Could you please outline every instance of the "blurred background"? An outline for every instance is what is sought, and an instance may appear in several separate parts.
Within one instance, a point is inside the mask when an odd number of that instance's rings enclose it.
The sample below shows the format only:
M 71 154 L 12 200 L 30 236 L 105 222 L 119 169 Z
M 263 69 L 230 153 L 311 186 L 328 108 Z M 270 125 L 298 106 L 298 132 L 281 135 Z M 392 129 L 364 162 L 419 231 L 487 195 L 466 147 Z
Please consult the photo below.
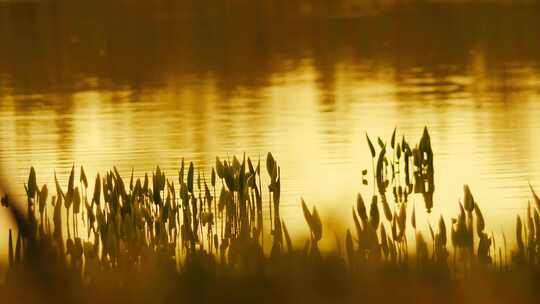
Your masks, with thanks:
M 262 0 L 177 1 L 0 1 L 0 174 L 4 183 L 0 191 L 22 199 L 30 166 L 35 166 L 39 184 L 48 183 L 51 190 L 55 169 L 64 187 L 72 165 L 84 166 L 90 178 L 115 166 L 127 177 L 133 168 L 136 178 L 159 165 L 175 181 L 182 157 L 209 171 L 217 156 L 225 158 L 243 154 L 263 161 L 270 150 L 282 168 L 282 213 L 294 234 L 308 233 L 300 208 L 300 196 L 318 207 L 324 218 L 333 220 L 330 229 L 342 234 L 345 226 L 350 226 L 350 210 L 358 191 L 369 197 L 372 185 L 362 186 L 361 169 L 372 170 L 364 133 L 389 138 L 395 126 L 409 141 L 417 142 L 425 125 L 429 128 L 435 155 L 435 207 L 431 215 L 419 214 L 419 222 L 455 216 L 463 184 L 468 182 L 487 219 L 488 231 L 511 229 L 517 212 L 524 212 L 530 197 L 528 182 L 540 188 L 540 6 L 538 1 L 518 1 Z M 7 255 L 7 210 L 0 211 L 0 256 Z M 424 204 L 418 196 L 417 211 Z

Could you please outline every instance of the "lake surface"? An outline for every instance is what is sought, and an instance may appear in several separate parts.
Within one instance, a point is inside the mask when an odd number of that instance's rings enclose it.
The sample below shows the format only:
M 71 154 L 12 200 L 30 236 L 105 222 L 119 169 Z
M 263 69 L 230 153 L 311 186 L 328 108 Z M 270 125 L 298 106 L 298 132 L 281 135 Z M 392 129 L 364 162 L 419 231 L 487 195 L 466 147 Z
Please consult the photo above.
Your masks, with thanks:
M 371 186 L 361 186 L 361 170 L 372 167 L 364 133 L 389 138 L 395 126 L 412 142 L 417 142 L 424 126 L 428 125 L 435 154 L 436 191 L 432 222 L 441 214 L 455 217 L 464 182 L 469 184 L 486 217 L 488 230 L 511 229 L 518 211 L 523 214 L 530 196 L 528 182 L 540 189 L 540 8 L 525 6 L 418 5 L 394 8 L 380 7 L 354 10 L 299 7 L 300 17 L 286 8 L 249 5 L 204 10 L 194 4 L 190 14 L 166 1 L 159 7 L 126 7 L 101 4 L 86 7 L 63 5 L 0 4 L 0 174 L 21 197 L 30 166 L 36 166 L 38 182 L 52 184 L 54 169 L 65 184 L 72 164 L 85 166 L 89 176 L 116 167 L 128 177 L 133 167 L 136 177 L 159 166 L 175 178 L 182 157 L 208 170 L 216 158 L 243 154 L 256 159 L 271 151 L 282 168 L 282 211 L 292 230 L 307 231 L 300 209 L 300 196 L 318 207 L 323 216 L 334 220 L 334 229 L 341 233 L 344 226 L 351 226 L 350 210 L 358 191 L 370 197 Z M 0 243 L 8 238 L 2 233 Z M 423 202 L 416 198 L 418 208 Z

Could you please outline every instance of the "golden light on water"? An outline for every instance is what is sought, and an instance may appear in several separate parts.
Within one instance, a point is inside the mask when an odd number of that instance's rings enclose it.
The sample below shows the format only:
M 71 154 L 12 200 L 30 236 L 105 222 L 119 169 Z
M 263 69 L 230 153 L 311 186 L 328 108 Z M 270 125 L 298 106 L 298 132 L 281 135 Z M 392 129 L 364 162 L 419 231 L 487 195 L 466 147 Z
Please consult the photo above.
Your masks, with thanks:
M 22 26 L 9 35 L 5 59 L 0 59 L 0 160 L 3 175 L 16 196 L 21 199 L 30 166 L 37 168 L 38 182 L 52 185 L 55 170 L 64 186 L 72 165 L 84 167 L 90 177 L 116 166 L 127 178 L 132 168 L 138 177 L 160 165 L 170 177 L 175 177 L 182 157 L 208 170 L 217 155 L 223 158 L 244 153 L 256 159 L 271 151 L 281 165 L 283 181 L 283 213 L 293 234 L 301 237 L 307 230 L 300 208 L 300 197 L 318 208 L 323 216 L 333 221 L 331 228 L 340 234 L 353 223 L 350 214 L 357 191 L 370 198 L 373 185 L 362 186 L 362 169 L 372 170 L 364 133 L 388 138 L 395 127 L 411 141 L 417 141 L 424 126 L 428 126 L 435 152 L 436 183 L 435 206 L 431 215 L 419 212 L 419 222 L 436 221 L 441 214 L 447 219 L 456 215 L 463 184 L 469 184 L 484 212 L 489 229 L 497 233 L 512 227 L 516 213 L 523 212 L 530 197 L 528 183 L 540 187 L 540 119 L 540 62 L 538 42 L 527 39 L 538 32 L 533 17 L 527 15 L 518 29 L 522 35 L 515 35 L 504 28 L 492 35 L 482 32 L 475 18 L 462 20 L 464 28 L 478 28 L 466 35 L 437 23 L 427 30 L 422 24 L 406 25 L 360 17 L 301 22 L 271 26 L 262 21 L 259 31 L 231 22 L 228 28 L 212 27 L 205 32 L 198 27 L 191 28 L 174 19 L 145 20 L 152 33 L 142 32 L 138 38 L 124 35 L 127 29 L 112 33 L 110 37 L 70 18 L 62 22 L 76 25 L 72 31 L 57 28 L 62 37 L 56 47 L 45 43 L 55 37 L 51 32 Z M 28 48 L 25 34 L 35 31 L 42 37 L 33 48 Z M 414 197 L 418 212 L 423 210 L 423 201 Z M 55 47 L 64 52 L 62 61 L 56 57 Z M 0 233 L 0 244 L 6 244 L 7 235 Z
M 323 92 L 317 83 L 317 75 L 311 64 L 281 74 L 255 97 L 248 91 L 229 96 L 225 105 L 215 93 L 215 80 L 210 78 L 197 87 L 178 92 L 171 88 L 149 91 L 139 97 L 140 102 L 131 102 L 133 91 L 83 91 L 60 97 L 39 95 L 27 110 L 16 108 L 20 102 L 9 96 L 2 100 L 2 161 L 4 172 L 15 172 L 16 178 L 11 186 L 21 198 L 30 165 L 37 168 L 39 182 L 52 185 L 54 170 L 64 184 L 72 164 L 85 166 L 88 176 L 111 169 L 114 164 L 127 178 L 132 168 L 139 177 L 159 164 L 172 177 L 176 176 L 181 157 L 206 167 L 213 164 L 214 156 L 240 155 L 244 152 L 255 159 L 271 151 L 281 164 L 284 188 L 283 210 L 293 233 L 300 236 L 307 232 L 300 208 L 300 197 L 317 206 L 332 222 L 333 229 L 340 234 L 351 225 L 350 211 L 358 191 L 369 199 L 373 185 L 361 186 L 361 169 L 372 170 L 364 133 L 388 139 L 395 125 L 409 140 L 417 140 L 424 125 L 429 126 L 435 151 L 436 178 L 435 207 L 429 221 L 435 222 L 441 214 L 448 218 L 456 215 L 463 184 L 469 183 L 488 220 L 489 228 L 497 232 L 513 227 L 515 213 L 523 212 L 530 197 L 528 183 L 539 184 L 540 162 L 534 157 L 540 143 L 537 139 L 539 124 L 535 118 L 540 114 L 538 95 L 530 92 L 521 93 L 525 101 L 509 105 L 493 103 L 476 104 L 471 96 L 464 100 L 462 96 L 440 103 L 401 101 L 393 97 L 400 88 L 391 78 L 377 77 L 370 81 L 355 81 L 346 69 L 336 68 L 335 79 L 348 79 L 344 84 L 337 80 L 336 92 Z M 419 212 L 424 209 L 421 198 L 413 198 Z M 330 105 L 324 103 L 324 94 L 332 94 Z M 429 217 L 420 215 L 419 220 L 425 223 Z M 70 109 L 64 109 L 64 102 L 70 103 Z M 177 100 L 194 100 L 178 104 Z M 534 76 L 526 79 L 534 83 Z

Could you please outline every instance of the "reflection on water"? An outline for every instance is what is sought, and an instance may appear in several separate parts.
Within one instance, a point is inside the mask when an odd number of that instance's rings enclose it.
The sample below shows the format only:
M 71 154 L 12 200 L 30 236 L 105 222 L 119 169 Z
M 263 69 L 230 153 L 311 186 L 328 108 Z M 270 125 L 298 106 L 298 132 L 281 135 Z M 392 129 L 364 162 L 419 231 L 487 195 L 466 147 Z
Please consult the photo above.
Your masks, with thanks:
M 203 11 L 194 8 L 191 15 L 175 13 L 181 9 L 166 6 L 159 8 L 137 7 L 130 9 L 113 6 L 8 5 L 0 5 L 0 153 L 1 173 L 14 182 L 21 195 L 30 165 L 37 167 L 39 183 L 51 182 L 55 168 L 64 183 L 72 164 L 84 164 L 90 176 L 116 165 L 127 176 L 133 167 L 136 175 L 160 165 L 171 177 L 176 174 L 182 157 L 207 167 L 213 164 L 214 157 L 245 153 L 256 158 L 271 150 L 282 167 L 283 211 L 292 229 L 306 229 L 298 207 L 300 196 L 322 209 L 322 213 L 342 218 L 343 225 L 349 225 L 350 209 L 358 190 L 369 196 L 369 187 L 361 187 L 361 170 L 371 166 L 363 132 L 388 137 L 395 126 L 416 142 L 424 125 L 429 125 L 435 154 L 436 175 L 435 214 L 454 215 L 464 182 L 470 184 L 493 230 L 514 222 L 514 212 L 522 211 L 529 198 L 528 182 L 540 186 L 540 62 L 540 10 L 535 8 L 449 5 L 416 6 L 359 15 L 343 14 L 335 7 L 329 16 L 317 14 L 294 18 L 276 8 L 268 11 L 261 7 Z

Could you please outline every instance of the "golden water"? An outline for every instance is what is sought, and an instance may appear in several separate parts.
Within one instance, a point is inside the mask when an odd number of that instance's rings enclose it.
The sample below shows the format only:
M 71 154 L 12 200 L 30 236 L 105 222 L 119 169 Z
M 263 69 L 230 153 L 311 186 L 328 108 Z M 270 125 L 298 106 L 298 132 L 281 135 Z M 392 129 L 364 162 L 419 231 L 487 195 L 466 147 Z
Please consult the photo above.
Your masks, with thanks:
M 133 167 L 136 177 L 159 166 L 175 178 L 182 157 L 208 169 L 217 155 L 223 158 L 245 152 L 254 159 L 271 151 L 282 168 L 282 211 L 293 232 L 307 230 L 299 205 L 301 195 L 310 204 L 316 204 L 324 216 L 333 218 L 336 231 L 351 223 L 350 210 L 358 191 L 369 197 L 372 187 L 361 185 L 361 170 L 371 166 L 364 134 L 389 137 L 395 126 L 411 141 L 417 141 L 425 124 L 429 127 L 435 153 L 436 189 L 432 222 L 442 213 L 447 218 L 456 214 L 463 183 L 469 184 L 486 217 L 489 230 L 511 229 L 517 212 L 523 212 L 530 197 L 528 182 L 540 188 L 540 20 L 540 9 L 508 7 L 448 5 L 411 7 L 397 10 L 378 8 L 349 14 L 334 8 L 330 14 L 311 9 L 299 16 L 258 7 L 224 10 L 196 10 L 194 14 L 177 13 L 178 7 L 137 7 L 130 10 L 106 5 L 92 7 L 0 4 L 0 161 L 2 177 L 20 197 L 31 165 L 36 167 L 39 184 L 52 183 L 54 169 L 65 185 L 72 164 L 84 165 L 90 177 L 115 165 L 128 177 Z M 7 233 L 0 233 L 0 244 L 6 244 Z M 3 223 L 7 211 L 0 210 Z

